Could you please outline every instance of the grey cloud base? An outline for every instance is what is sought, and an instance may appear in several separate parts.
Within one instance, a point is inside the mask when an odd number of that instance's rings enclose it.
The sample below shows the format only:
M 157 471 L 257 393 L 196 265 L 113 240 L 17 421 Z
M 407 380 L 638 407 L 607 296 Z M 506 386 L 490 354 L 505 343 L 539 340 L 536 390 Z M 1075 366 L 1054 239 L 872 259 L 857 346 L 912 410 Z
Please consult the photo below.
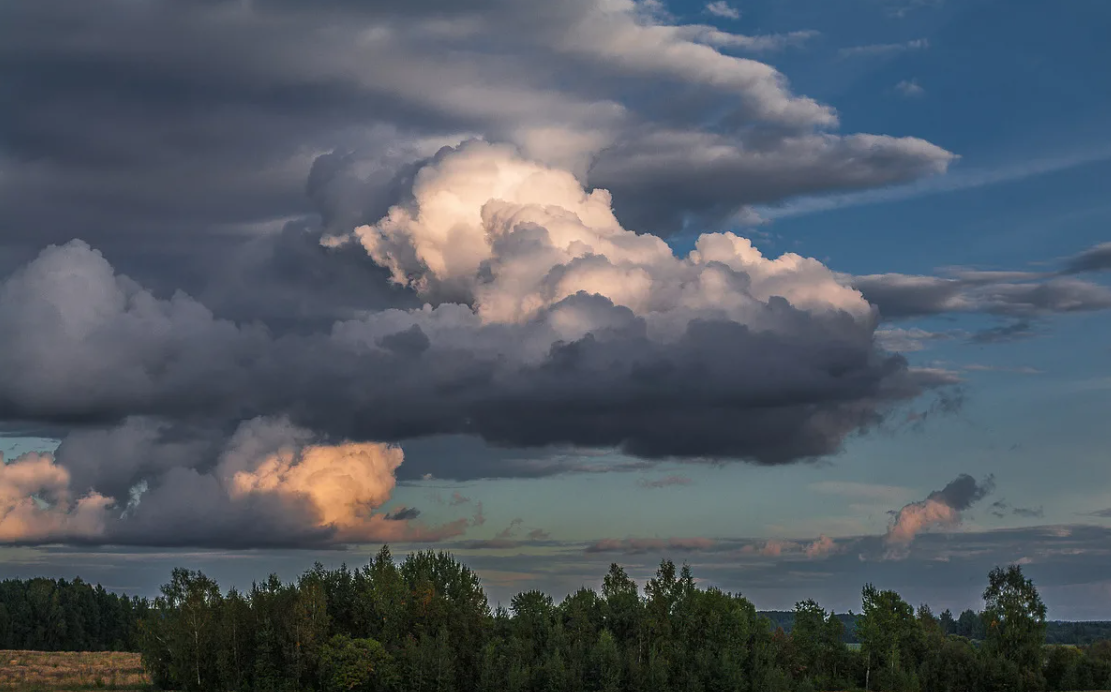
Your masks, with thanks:
M 612 447 L 649 459 L 672 456 L 746 459 L 763 463 L 781 463 L 834 453 L 846 436 L 879 421 L 890 408 L 954 380 L 940 374 L 910 370 L 902 357 L 877 351 L 870 332 L 847 315 L 822 317 L 795 309 L 785 300 L 772 298 L 763 318 L 785 327 L 769 333 L 720 319 L 695 319 L 675 342 L 661 343 L 646 337 L 643 319 L 599 296 L 575 294 L 524 324 L 483 325 L 463 306 L 443 305 L 429 312 L 399 313 L 397 329 L 358 319 L 335 323 L 327 333 L 274 335 L 264 328 L 221 320 L 187 295 L 161 300 L 114 271 L 99 253 L 80 242 L 51 248 L 0 286 L 0 328 L 12 336 L 0 359 L 0 412 L 6 420 L 48 425 L 105 426 L 133 417 L 162 419 L 203 429 L 227 429 L 256 416 L 283 416 L 325 438 L 388 441 L 444 434 L 476 435 L 498 445 Z M 555 341 L 540 361 L 527 363 L 513 354 L 517 344 L 550 339 L 548 320 L 564 310 L 588 312 L 611 326 L 570 342 Z M 135 481 L 124 459 L 102 466 L 106 488 L 116 495 Z M 196 453 L 181 441 L 155 455 L 171 466 Z M 147 450 L 134 440 L 114 446 L 120 455 Z M 63 451 L 98 433 L 80 433 Z M 150 441 L 149 431 L 135 430 L 139 442 Z

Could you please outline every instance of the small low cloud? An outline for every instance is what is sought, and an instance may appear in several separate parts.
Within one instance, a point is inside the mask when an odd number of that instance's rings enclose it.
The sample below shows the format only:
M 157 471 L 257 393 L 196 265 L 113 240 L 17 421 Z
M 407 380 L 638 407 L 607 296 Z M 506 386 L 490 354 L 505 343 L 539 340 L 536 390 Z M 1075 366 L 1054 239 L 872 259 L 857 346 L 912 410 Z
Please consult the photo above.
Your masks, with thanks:
M 706 4 L 705 11 L 713 16 L 726 19 L 738 20 L 741 16 L 740 11 L 732 6 L 724 0 L 717 0 Z
M 530 540 L 537 541 L 550 540 L 550 533 L 542 529 L 537 528 L 529 531 L 526 537 Z
M 518 531 L 523 524 L 523 519 L 519 518 L 514 518 L 506 528 L 497 534 L 495 538 L 500 539 L 509 539 L 515 537 Z
M 805 547 L 804 552 L 807 557 L 813 559 L 819 559 L 840 552 L 840 546 L 831 538 L 823 534 L 817 539 Z
M 692 479 L 687 477 L 676 475 L 671 475 L 656 479 L 641 479 L 637 481 L 637 486 L 648 489 L 656 489 L 675 486 L 685 486 L 693 483 Z
M 922 38 L 900 43 L 874 44 L 842 48 L 838 53 L 842 57 L 887 56 L 906 52 L 923 50 L 929 47 L 929 39 Z
M 786 552 L 791 552 L 797 549 L 798 545 L 795 542 L 773 539 L 766 542 L 758 551 L 760 555 L 770 557 L 780 557 Z
M 925 95 L 925 89 L 914 79 L 910 80 L 903 80 L 898 83 L 895 88 L 902 96 L 909 98 L 917 98 Z
M 884 537 L 884 541 L 891 549 L 889 557 L 905 557 L 906 549 L 920 533 L 936 528 L 952 529 L 958 526 L 962 519 L 961 513 L 989 494 L 994 487 L 994 479 L 991 475 L 980 481 L 967 474 L 961 474 L 942 489 L 932 492 L 923 500 L 907 504 L 895 514 L 895 518 Z
M 405 521 L 417 518 L 422 513 L 418 508 L 401 506 L 396 510 L 390 512 L 385 515 L 385 519 L 393 521 Z
M 1006 501 L 1001 500 L 992 503 L 991 508 L 991 514 L 998 518 L 1003 518 L 1009 515 L 1025 518 L 1042 518 L 1044 515 L 1044 508 L 1040 507 L 1035 508 L 1017 507 L 1009 505 Z

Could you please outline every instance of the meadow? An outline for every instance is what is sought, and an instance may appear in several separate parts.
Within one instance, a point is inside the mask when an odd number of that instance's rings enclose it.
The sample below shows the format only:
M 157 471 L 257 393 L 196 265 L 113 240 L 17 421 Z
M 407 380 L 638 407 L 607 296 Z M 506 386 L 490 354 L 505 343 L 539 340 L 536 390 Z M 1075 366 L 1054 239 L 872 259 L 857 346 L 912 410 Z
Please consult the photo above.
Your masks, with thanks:
M 143 690 L 151 688 L 150 679 L 143 670 L 139 654 L 120 652 L 48 652 L 0 650 L 0 691 L 49 691 L 54 692 L 103 689 L 116 690 Z

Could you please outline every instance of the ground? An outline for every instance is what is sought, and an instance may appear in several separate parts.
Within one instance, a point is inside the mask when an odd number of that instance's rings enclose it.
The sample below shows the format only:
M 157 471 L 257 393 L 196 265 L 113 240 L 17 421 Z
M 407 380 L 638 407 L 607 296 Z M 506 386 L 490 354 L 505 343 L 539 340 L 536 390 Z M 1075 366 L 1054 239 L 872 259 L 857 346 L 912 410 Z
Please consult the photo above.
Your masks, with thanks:
M 149 689 L 149 680 L 142 668 L 139 654 L 111 652 L 45 652 L 0 650 L 0 691 L 24 691 L 39 690 L 55 692 L 98 689 L 132 690 Z

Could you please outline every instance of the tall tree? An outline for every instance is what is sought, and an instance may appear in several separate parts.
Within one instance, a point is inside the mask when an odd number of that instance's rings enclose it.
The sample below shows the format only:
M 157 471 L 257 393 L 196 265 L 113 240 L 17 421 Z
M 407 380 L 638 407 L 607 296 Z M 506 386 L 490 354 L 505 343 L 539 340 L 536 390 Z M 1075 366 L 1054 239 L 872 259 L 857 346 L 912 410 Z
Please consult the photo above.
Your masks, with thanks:
M 1024 576 L 1019 565 L 1011 565 L 1005 569 L 997 567 L 989 573 L 989 583 L 983 594 L 985 605 L 983 617 L 986 630 L 986 645 L 989 651 L 1025 669 L 1041 668 L 1046 634 L 1046 607 L 1032 581 Z

